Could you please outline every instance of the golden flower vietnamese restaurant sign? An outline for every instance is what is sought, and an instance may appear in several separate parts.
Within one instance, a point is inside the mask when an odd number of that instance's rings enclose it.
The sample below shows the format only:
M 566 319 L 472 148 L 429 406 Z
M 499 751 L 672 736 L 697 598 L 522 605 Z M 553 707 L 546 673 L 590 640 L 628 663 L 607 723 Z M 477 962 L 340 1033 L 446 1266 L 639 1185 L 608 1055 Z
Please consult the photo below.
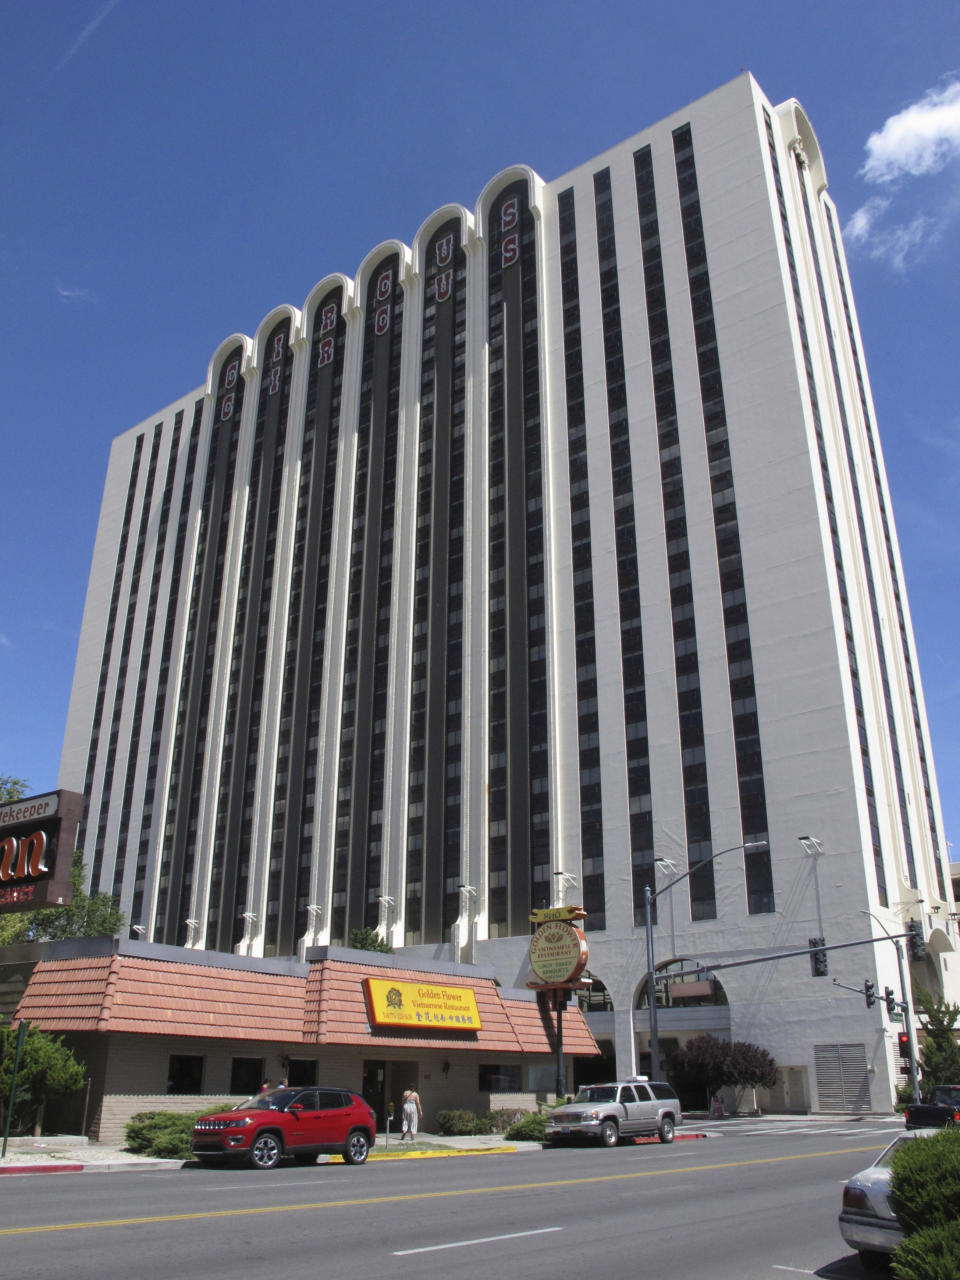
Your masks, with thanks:
M 482 1027 L 474 990 L 468 987 L 449 986 L 374 978 L 364 978 L 364 986 L 370 1023 L 375 1026 L 419 1027 L 459 1031 L 475 1031 Z

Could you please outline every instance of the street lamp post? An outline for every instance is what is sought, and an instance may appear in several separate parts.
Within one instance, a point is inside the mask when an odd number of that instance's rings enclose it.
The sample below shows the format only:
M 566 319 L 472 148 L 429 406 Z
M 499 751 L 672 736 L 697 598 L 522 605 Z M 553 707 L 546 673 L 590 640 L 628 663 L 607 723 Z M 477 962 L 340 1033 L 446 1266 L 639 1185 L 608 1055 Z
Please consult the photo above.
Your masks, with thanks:
M 866 914 L 877 923 L 895 947 L 897 958 L 905 1029 L 908 1037 L 911 1083 L 915 1103 L 921 1100 L 918 1076 L 916 1043 L 912 1024 L 912 1002 L 909 998 L 902 944 L 901 940 L 893 937 L 874 913 L 866 909 L 861 909 L 861 913 Z
M 748 853 L 769 848 L 767 841 L 748 842 L 720 850 L 703 859 L 672 879 L 659 890 L 652 890 L 648 882 L 644 887 L 645 924 L 647 939 L 647 988 L 649 1019 L 650 1057 L 650 1074 L 652 1079 L 659 1079 L 661 1074 L 658 1019 L 656 995 L 654 943 L 651 916 L 651 906 L 653 901 L 706 865 L 711 863 L 724 854 L 741 850 Z

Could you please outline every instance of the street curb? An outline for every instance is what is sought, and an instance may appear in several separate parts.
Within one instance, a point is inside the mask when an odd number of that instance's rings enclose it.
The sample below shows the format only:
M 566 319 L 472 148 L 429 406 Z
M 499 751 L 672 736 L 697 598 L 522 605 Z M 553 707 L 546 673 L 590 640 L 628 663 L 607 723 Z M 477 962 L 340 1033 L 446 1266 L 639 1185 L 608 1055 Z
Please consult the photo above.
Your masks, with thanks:
M 24 1174 L 49 1173 L 82 1172 L 86 1166 L 79 1164 L 70 1164 L 59 1163 L 55 1164 L 35 1164 L 0 1166 L 0 1174 Z

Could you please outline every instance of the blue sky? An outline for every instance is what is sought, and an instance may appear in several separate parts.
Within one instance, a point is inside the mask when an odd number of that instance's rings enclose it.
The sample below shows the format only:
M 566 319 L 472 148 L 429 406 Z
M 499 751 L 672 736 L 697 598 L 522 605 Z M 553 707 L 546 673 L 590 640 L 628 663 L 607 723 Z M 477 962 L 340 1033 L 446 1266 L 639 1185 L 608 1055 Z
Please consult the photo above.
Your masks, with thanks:
M 22 776 L 37 793 L 55 786 L 87 579 L 111 439 L 202 383 L 212 350 L 233 331 L 251 333 L 274 305 L 302 303 L 313 284 L 330 271 L 352 273 L 368 251 L 388 236 L 410 241 L 424 217 L 449 200 L 471 207 L 488 179 L 511 163 L 526 162 L 549 180 L 748 69 L 774 102 L 798 97 L 816 129 L 843 224 L 891 486 L 949 840 L 960 841 L 960 677 L 956 660 L 960 605 L 960 391 L 957 312 L 960 217 L 960 3 L 950 0 L 923 3 L 713 0 L 455 4 L 416 0 L 341 5 L 295 0 L 273 8 L 243 0 L 37 0 L 6 7 L 0 54 L 0 182 L 0 467 L 4 479 L 0 611 L 0 773 Z

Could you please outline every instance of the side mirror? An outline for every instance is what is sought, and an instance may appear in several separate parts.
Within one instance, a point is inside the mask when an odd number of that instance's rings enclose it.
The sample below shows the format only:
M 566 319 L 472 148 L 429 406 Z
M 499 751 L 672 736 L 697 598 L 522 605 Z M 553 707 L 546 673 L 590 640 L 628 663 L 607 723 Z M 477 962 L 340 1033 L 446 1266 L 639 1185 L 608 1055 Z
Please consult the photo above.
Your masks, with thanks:
M 292 1113 L 298 1113 L 303 1110 L 303 1105 L 299 1102 L 293 1102 L 288 1106 L 288 1111 Z

